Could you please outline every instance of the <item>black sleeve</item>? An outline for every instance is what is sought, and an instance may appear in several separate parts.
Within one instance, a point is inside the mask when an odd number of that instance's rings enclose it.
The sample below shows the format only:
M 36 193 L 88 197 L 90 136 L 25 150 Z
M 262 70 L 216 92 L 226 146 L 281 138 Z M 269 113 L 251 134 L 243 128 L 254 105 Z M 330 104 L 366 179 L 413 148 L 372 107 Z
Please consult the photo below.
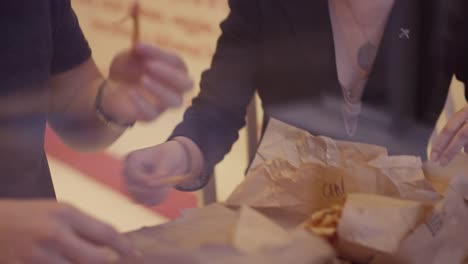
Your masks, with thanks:
M 468 101 L 468 67 L 463 68 L 459 68 L 455 75 L 458 80 L 462 82 L 464 86 L 465 100 Z
M 459 57 L 460 61 L 457 68 L 456 69 L 455 76 L 456 74 L 457 79 L 464 83 L 465 96 L 465 100 L 467 100 L 468 102 L 468 55 L 467 51 L 464 50 L 467 48 L 464 48 L 463 53 L 463 55 Z
M 463 82 L 464 86 L 465 96 L 465 100 L 467 100 L 468 102 L 468 65 L 464 65 L 466 66 L 464 67 L 459 68 L 456 74 L 457 79 Z
M 238 131 L 244 126 L 247 107 L 255 92 L 258 60 L 258 36 L 259 20 L 257 0 L 229 0 L 231 10 L 229 16 L 221 24 L 222 34 L 218 40 L 217 47 L 210 69 L 203 73 L 200 86 L 201 90 L 199 94 L 193 101 L 192 105 L 185 113 L 183 122 L 176 127 L 171 137 L 183 136 L 189 138 L 195 142 L 204 154 L 205 164 L 204 174 L 199 182 L 178 188 L 183 191 L 191 191 L 199 189 L 205 186 L 217 163 L 221 161 L 230 150 L 233 144 L 238 138 Z
M 68 71 L 83 63 L 91 57 L 91 51 L 87 41 L 82 32 L 77 18 L 71 6 L 70 0 L 52 0 L 52 6 L 53 54 L 51 68 L 51 73 L 56 74 Z
M 451 59 L 449 62 L 454 69 L 454 73 L 457 79 L 464 83 L 465 89 L 465 97 L 468 101 L 468 27 L 468 17 L 466 14 L 468 10 L 468 1 L 459 0 L 457 1 L 453 1 L 445 4 L 449 6 L 450 12 L 446 19 L 449 21 L 449 31 L 445 36 L 450 36 L 448 50 L 449 54 L 451 51 Z

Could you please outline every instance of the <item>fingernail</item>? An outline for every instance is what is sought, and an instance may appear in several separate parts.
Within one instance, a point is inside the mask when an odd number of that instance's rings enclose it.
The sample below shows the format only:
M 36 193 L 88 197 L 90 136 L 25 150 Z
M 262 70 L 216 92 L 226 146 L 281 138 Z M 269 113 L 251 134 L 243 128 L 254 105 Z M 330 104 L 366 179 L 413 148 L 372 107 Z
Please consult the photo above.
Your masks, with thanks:
M 439 154 L 437 152 L 433 152 L 431 155 L 431 161 L 436 162 L 437 162 L 439 158 Z

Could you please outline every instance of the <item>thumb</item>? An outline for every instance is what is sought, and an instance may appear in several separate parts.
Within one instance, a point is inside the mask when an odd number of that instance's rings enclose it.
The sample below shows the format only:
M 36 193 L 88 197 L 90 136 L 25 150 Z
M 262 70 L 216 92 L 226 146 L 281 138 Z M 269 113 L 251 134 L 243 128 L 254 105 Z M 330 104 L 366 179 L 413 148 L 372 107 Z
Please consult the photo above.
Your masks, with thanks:
M 125 168 L 130 170 L 135 171 L 146 174 L 150 174 L 154 172 L 157 166 L 156 164 L 157 158 L 157 154 L 150 148 L 144 149 L 134 151 L 128 154 L 125 158 L 124 163 Z

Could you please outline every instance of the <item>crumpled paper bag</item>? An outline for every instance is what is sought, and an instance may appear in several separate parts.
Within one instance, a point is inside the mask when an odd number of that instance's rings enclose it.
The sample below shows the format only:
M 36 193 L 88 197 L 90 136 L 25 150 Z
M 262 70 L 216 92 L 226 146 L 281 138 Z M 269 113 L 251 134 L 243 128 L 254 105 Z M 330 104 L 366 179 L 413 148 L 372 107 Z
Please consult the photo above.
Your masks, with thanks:
M 282 264 L 286 263 L 303 264 L 312 264 L 316 263 L 331 264 L 341 264 L 338 260 L 316 254 L 312 255 L 313 249 L 309 243 L 310 239 L 304 235 L 301 239 L 297 239 L 288 248 L 276 248 L 268 249 L 248 255 L 243 254 L 231 247 L 227 246 L 205 246 L 196 250 L 188 251 L 175 247 L 164 252 L 147 252 L 139 262 L 132 260 L 125 262 L 121 262 L 121 264 L 152 264 L 156 263 L 173 264 L 210 264 L 214 263 L 231 264 Z
M 397 251 L 402 241 L 418 226 L 422 224 L 433 208 L 431 204 L 425 204 L 417 201 L 405 200 L 376 195 L 370 194 L 355 193 L 349 194 L 346 202 L 338 228 L 338 238 L 337 249 L 341 257 L 360 263 L 370 263 L 370 261 L 380 255 L 394 255 Z
M 386 259 L 376 263 L 426 264 L 465 264 L 468 260 L 468 173 L 464 173 L 453 177 L 445 193 L 445 199 L 438 204 L 432 215 L 409 236 L 401 244 L 395 257 L 391 259 Z
M 424 173 L 426 177 L 436 191 L 443 196 L 444 196 L 448 188 L 450 183 L 454 177 L 466 175 L 468 170 L 468 155 L 463 153 L 459 153 L 446 167 L 441 167 L 436 164 L 429 162 L 425 163 L 423 167 Z
M 232 206 L 247 205 L 256 208 L 280 208 L 304 214 L 309 214 L 318 209 L 330 206 L 337 203 L 343 203 L 348 193 L 358 192 L 378 194 L 392 197 L 431 202 L 437 201 L 440 197 L 424 177 L 420 158 L 408 156 L 389 157 L 385 149 L 377 146 L 333 140 L 326 137 L 316 137 L 303 130 L 291 126 L 272 118 L 270 122 L 255 158 L 244 182 L 240 184 L 225 203 Z
M 218 203 L 201 209 L 193 209 L 186 212 L 177 220 L 164 225 L 139 230 L 128 234 L 128 236 L 135 246 L 143 255 L 143 259 L 138 262 L 134 260 L 126 260 L 120 264 L 155 263 L 194 263 L 198 264 L 213 263 L 284 263 L 288 262 L 310 264 L 332 263 L 336 259 L 333 249 L 324 241 L 317 237 L 311 236 L 304 231 L 300 232 L 291 232 L 287 231 L 260 213 L 248 207 L 243 207 L 237 211 L 229 209 Z

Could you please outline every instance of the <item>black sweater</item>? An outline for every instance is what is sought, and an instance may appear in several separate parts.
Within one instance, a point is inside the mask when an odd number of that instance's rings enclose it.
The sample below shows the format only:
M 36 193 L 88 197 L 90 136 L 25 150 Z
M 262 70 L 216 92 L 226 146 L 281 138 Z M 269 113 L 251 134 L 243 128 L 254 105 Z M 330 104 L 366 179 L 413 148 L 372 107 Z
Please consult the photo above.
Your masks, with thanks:
M 332 31 L 327 0 L 229 0 L 231 11 L 228 17 L 221 25 L 222 31 L 211 66 L 202 76 L 201 91 L 185 114 L 183 122 L 176 127 L 171 137 L 184 136 L 190 138 L 200 147 L 206 162 L 206 173 L 210 174 L 216 164 L 222 160 L 238 137 L 238 132 L 245 124 L 246 109 L 255 92 L 259 94 L 267 117 L 275 114 L 274 107 L 286 105 L 321 105 L 327 95 L 341 95 L 337 76 Z M 383 111 L 389 118 L 391 125 L 385 125 L 384 130 L 395 128 L 401 133 L 401 129 L 424 131 L 411 134 L 425 145 L 445 103 L 452 75 L 456 74 L 464 82 L 468 68 L 464 64 L 465 30 L 462 8 L 463 2 L 428 0 L 396 0 L 387 25 L 377 59 L 366 88 L 363 101 Z M 311 125 L 302 125 L 309 131 L 334 137 L 341 135 L 323 131 L 319 119 Z M 374 142 L 364 135 L 354 140 L 385 145 L 391 142 Z M 420 154 L 425 150 L 420 148 L 407 154 Z M 202 183 L 187 190 L 202 188 Z M 409 36 L 402 34 L 404 30 L 409 30 Z M 290 121 L 301 127 L 301 122 Z

